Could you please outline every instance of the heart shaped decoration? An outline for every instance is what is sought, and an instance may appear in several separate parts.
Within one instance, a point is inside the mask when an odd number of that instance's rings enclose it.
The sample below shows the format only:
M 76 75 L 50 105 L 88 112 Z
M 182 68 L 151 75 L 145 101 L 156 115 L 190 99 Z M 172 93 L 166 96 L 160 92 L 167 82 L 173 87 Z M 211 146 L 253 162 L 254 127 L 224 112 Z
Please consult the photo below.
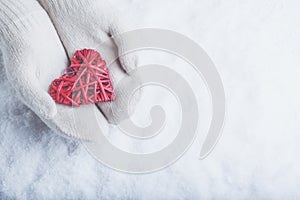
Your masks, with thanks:
M 66 69 L 64 73 L 61 77 L 54 80 L 50 86 L 49 93 L 54 100 L 58 103 L 61 104 L 77 106 L 85 104 L 110 101 L 115 99 L 114 93 L 107 67 L 106 66 L 106 62 L 103 60 L 98 52 L 92 49 L 77 50 L 72 58 L 71 65 Z

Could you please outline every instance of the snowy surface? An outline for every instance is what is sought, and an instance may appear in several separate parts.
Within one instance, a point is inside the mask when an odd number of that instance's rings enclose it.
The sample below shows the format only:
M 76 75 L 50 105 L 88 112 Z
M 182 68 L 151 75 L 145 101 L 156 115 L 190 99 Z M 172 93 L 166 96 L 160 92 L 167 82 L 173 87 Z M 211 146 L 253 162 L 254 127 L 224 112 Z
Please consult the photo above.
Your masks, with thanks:
M 299 92 L 300 78 L 300 2 L 296 0 L 249 0 L 245 1 L 223 0 L 200 1 L 194 0 L 171 0 L 159 1 L 115 0 L 112 2 L 133 18 L 138 27 L 153 27 L 169 29 L 186 35 L 201 45 L 213 60 L 219 71 L 224 83 L 227 99 L 227 116 L 222 138 L 210 156 L 202 161 L 197 159 L 203 137 L 199 137 L 188 152 L 180 160 L 170 167 L 155 173 L 143 175 L 129 175 L 112 170 L 93 159 L 79 143 L 60 137 L 45 126 L 34 113 L 16 99 L 6 79 L 2 63 L 0 68 L 1 72 L 0 87 L 0 156 L 0 199 L 129 199 L 300 199 L 300 164 L 299 160 L 300 148 L 300 97 Z

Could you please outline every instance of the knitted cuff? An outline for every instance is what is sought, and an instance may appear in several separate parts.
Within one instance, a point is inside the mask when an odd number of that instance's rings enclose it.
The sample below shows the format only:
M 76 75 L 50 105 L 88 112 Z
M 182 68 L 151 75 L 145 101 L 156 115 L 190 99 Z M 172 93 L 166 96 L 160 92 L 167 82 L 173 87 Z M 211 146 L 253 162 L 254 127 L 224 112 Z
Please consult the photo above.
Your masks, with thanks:
M 25 32 L 29 30 L 33 27 L 39 27 L 39 17 L 36 15 L 46 14 L 38 2 L 34 1 L 20 0 L 0 0 L 0 38 L 6 40 L 10 40 L 12 39 L 21 32 Z

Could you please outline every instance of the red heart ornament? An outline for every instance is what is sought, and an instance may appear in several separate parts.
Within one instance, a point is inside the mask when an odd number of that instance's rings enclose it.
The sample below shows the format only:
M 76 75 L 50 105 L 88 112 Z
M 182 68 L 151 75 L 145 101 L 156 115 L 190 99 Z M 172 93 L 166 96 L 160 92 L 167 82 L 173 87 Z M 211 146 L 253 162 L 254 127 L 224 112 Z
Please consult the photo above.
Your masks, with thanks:
M 51 96 L 57 103 L 61 104 L 78 106 L 80 105 L 93 103 L 110 101 L 115 99 L 115 97 L 109 74 L 107 69 L 105 60 L 103 60 L 98 52 L 94 50 L 90 49 L 77 50 L 72 58 L 71 65 L 66 69 L 64 73 L 61 77 L 54 80 L 50 86 L 49 93 Z

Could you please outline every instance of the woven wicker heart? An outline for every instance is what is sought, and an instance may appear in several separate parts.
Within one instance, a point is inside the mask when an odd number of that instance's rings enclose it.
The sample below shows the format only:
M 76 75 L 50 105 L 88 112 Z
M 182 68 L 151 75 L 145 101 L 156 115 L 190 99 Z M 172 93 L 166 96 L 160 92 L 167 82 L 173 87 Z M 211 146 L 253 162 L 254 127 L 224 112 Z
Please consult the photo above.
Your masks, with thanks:
M 76 52 L 72 59 L 71 65 L 66 69 L 64 73 L 61 77 L 54 80 L 51 85 L 49 92 L 51 96 L 57 103 L 61 104 L 79 106 L 79 105 L 114 100 L 115 97 L 107 67 L 105 62 L 97 51 L 90 49 L 83 49 Z

